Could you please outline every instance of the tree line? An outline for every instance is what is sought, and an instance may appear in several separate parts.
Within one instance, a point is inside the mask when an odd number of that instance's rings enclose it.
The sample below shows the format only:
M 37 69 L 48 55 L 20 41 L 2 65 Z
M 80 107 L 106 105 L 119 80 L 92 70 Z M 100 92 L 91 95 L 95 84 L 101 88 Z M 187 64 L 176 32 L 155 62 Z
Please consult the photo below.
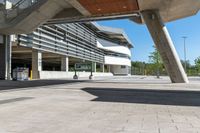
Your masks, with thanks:
M 154 50 L 149 56 L 149 61 L 147 64 L 146 62 L 134 61 L 132 62 L 132 66 L 131 71 L 132 75 L 150 75 L 157 76 L 158 79 L 161 76 L 165 76 L 167 75 L 167 71 L 165 69 L 163 62 L 159 53 L 155 47 L 154 46 Z M 190 64 L 189 60 L 186 61 L 180 60 L 184 68 L 186 63 L 186 72 L 188 76 L 200 76 L 200 56 L 196 58 L 194 62 L 196 63 L 193 65 Z

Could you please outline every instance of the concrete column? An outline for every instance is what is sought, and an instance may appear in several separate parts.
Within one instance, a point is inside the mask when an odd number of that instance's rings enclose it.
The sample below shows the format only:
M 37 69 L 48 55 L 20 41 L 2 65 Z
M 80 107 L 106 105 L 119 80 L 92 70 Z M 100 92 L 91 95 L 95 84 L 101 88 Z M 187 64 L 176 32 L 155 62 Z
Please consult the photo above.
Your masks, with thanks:
M 11 68 L 12 62 L 11 64 L 12 58 L 12 46 L 11 35 L 6 35 L 5 37 L 6 41 L 5 39 L 6 45 L 6 57 L 5 55 L 6 59 L 6 80 L 11 80 L 12 79 L 11 75 L 12 67 Z
M 111 67 L 112 66 L 108 65 L 108 70 L 109 74 L 111 71 Z
M 40 77 L 39 76 L 39 72 L 42 71 L 42 52 L 34 49 L 32 51 L 32 79 L 39 79 Z
M 105 65 L 103 64 L 101 64 L 101 68 L 103 73 L 105 72 Z
M 96 72 L 96 62 L 92 62 L 92 68 L 93 72 Z
M 12 52 L 12 47 L 11 36 L 9 35 L 3 35 L 1 36 L 0 49 L 0 79 L 7 80 L 11 80 L 11 59 L 12 61 L 11 57 L 12 53 L 11 50 Z
M 69 68 L 69 58 L 65 56 L 61 57 L 61 71 L 65 71 L 68 72 Z
M 187 83 L 189 82 L 186 74 L 181 63 L 178 55 L 175 48 L 167 29 L 163 22 L 159 13 L 159 11 L 155 10 L 148 10 L 142 12 L 143 18 L 150 32 L 156 46 L 159 52 L 164 63 L 166 69 L 169 75 L 172 82 L 175 83 Z

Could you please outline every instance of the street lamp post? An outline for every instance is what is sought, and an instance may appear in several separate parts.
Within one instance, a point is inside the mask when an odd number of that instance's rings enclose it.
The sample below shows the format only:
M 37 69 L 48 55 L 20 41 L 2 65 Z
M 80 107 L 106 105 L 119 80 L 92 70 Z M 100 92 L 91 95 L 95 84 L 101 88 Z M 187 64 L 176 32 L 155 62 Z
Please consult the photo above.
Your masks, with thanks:
M 185 72 L 187 72 L 187 61 L 186 48 L 186 42 L 187 36 L 184 36 L 182 37 L 184 41 L 184 58 L 185 62 L 184 65 Z

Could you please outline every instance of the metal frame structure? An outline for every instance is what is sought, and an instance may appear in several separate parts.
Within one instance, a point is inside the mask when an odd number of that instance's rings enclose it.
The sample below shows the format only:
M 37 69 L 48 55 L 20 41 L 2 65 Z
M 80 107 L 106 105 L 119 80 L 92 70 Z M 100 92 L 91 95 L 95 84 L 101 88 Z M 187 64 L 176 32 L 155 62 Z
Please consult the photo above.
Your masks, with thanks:
M 18 35 L 18 43 L 19 45 L 31 48 L 53 53 L 57 54 L 64 55 L 71 57 L 79 58 L 85 60 L 91 61 L 93 62 L 104 63 L 104 51 L 98 48 L 97 47 L 96 36 L 94 32 L 89 29 L 86 25 L 78 23 L 74 23 L 72 24 L 60 24 L 48 26 L 45 25 L 40 27 L 33 32 L 29 34 L 24 34 Z

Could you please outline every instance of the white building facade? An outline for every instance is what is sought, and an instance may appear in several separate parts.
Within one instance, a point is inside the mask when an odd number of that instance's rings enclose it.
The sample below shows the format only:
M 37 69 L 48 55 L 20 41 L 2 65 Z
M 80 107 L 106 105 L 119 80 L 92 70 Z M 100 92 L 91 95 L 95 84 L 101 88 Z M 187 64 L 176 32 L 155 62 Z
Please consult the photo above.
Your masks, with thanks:
M 106 55 L 104 57 L 104 63 L 107 67 L 108 66 L 109 71 L 113 73 L 115 75 L 128 75 L 130 74 L 131 64 L 131 53 L 130 49 L 126 46 L 121 46 L 118 44 L 105 40 L 98 38 L 97 41 L 97 47 L 106 51 Z
M 76 63 L 86 63 L 91 64 L 94 76 L 101 76 L 124 75 L 129 75 L 131 66 L 131 52 L 132 44 L 126 35 L 123 30 L 114 28 L 106 27 L 101 26 L 96 23 L 73 23 L 71 24 L 59 24 L 47 26 L 48 25 L 41 26 L 31 33 L 28 34 L 14 35 L 16 39 L 12 39 L 12 51 L 11 76 L 12 74 L 12 70 L 18 67 L 25 67 L 29 69 L 29 75 L 31 79 L 43 79 L 72 78 L 75 70 L 74 67 Z M 77 72 L 80 77 L 86 77 L 90 75 L 90 71 Z M 1 79 L 4 79 L 4 67 L 1 68 L 0 75 Z
M 95 25 L 101 35 L 98 36 L 97 41 L 97 47 L 105 51 L 104 62 L 105 66 L 107 66 L 108 71 L 112 73 L 114 74 L 112 75 L 130 75 L 131 73 L 131 48 L 133 48 L 132 44 L 128 37 L 122 29 L 107 27 L 98 25 L 97 23 L 93 23 L 94 27 Z

